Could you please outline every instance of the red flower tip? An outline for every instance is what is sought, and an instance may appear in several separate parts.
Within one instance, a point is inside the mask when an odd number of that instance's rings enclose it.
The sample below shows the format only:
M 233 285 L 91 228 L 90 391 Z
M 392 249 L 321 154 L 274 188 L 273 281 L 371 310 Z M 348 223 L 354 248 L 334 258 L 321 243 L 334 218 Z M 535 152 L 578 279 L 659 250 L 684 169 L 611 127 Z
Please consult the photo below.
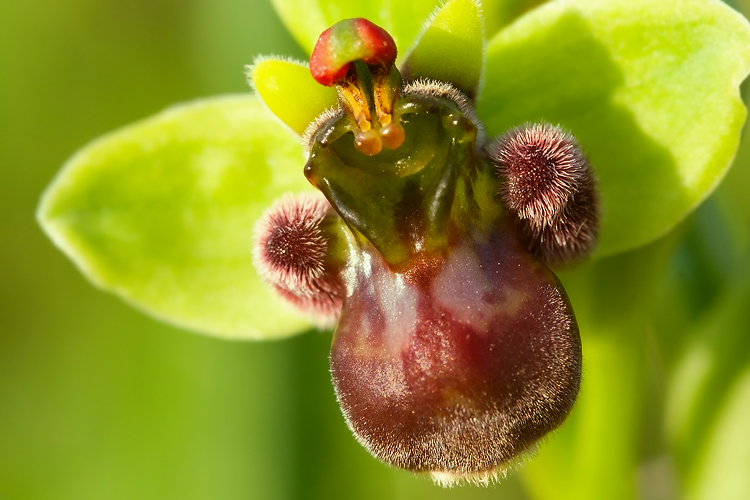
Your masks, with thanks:
M 296 196 L 286 195 L 274 204 L 266 211 L 257 224 L 254 256 L 257 269 L 262 278 L 276 289 L 282 297 L 304 312 L 316 318 L 321 325 L 329 326 L 338 318 L 343 300 L 343 285 L 337 275 L 327 268 L 328 240 L 322 226 L 324 220 L 333 210 L 320 193 L 304 193 Z
M 391 66 L 396 60 L 397 49 L 393 38 L 383 29 L 363 18 L 354 18 L 340 21 L 323 32 L 318 39 L 310 59 L 310 70 L 313 77 L 318 83 L 327 86 L 331 86 L 345 78 L 352 62 L 360 60 L 369 65 Z

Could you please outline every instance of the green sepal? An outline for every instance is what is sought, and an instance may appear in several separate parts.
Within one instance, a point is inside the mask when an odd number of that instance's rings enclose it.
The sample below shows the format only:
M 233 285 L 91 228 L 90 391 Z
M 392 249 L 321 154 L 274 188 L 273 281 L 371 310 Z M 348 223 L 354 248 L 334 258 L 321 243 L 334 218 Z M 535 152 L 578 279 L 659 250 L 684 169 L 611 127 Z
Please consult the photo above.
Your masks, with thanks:
M 427 28 L 422 34 L 411 52 L 407 55 L 402 67 L 405 76 L 410 79 L 423 78 L 448 82 L 472 98 L 477 94 L 481 79 L 484 55 L 483 21 L 480 6 L 473 0 L 450 0 L 432 18 Z
M 115 293 L 137 307 L 168 322 L 197 331 L 234 339 L 268 339 L 288 336 L 309 329 L 309 322 L 279 300 L 259 278 L 252 262 L 253 230 L 258 217 L 280 194 L 312 189 L 301 174 L 304 162 L 299 139 L 276 120 L 257 97 L 248 95 L 208 99 L 180 105 L 92 142 L 71 158 L 44 194 L 36 217 L 55 243 L 95 285 Z
M 302 135 L 309 124 L 325 109 L 337 105 L 337 95 L 334 88 L 325 87 L 317 83 L 313 78 L 307 65 L 293 61 L 274 58 L 260 58 L 248 70 L 248 77 L 253 87 L 273 113 L 283 122 L 298 134 Z
M 488 44 L 485 80 L 477 110 L 489 134 L 497 134 L 528 121 L 547 121 L 567 127 L 578 139 L 588 155 L 599 179 L 603 217 L 598 255 L 609 255 L 644 245 L 669 231 L 709 194 L 725 174 L 735 154 L 746 113 L 738 88 L 750 69 L 750 29 L 746 20 L 721 2 L 702 0 L 684 0 L 669 2 L 600 0 L 572 0 L 545 4 L 498 33 Z

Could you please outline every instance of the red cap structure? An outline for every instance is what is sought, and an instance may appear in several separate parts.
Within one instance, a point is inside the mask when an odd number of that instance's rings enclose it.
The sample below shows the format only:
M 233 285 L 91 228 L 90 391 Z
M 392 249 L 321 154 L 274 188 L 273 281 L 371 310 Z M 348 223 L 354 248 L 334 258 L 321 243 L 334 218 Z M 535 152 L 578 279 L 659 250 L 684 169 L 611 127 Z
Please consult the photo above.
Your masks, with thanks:
M 325 86 L 331 86 L 346 77 L 351 65 L 355 61 L 360 60 L 369 65 L 390 66 L 396 61 L 397 49 L 393 38 L 383 29 L 363 18 L 354 18 L 340 21 L 323 32 L 320 36 L 313 51 L 310 61 L 310 70 L 314 79 L 319 83 Z

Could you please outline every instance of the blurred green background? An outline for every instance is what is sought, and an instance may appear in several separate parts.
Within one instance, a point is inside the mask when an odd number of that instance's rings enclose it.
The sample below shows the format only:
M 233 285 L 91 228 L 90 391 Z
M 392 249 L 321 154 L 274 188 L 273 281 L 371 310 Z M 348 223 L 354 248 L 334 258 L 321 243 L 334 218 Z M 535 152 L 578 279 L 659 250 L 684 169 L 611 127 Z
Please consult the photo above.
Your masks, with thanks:
M 466 487 L 443 491 L 421 478 L 383 466 L 369 456 L 349 434 L 336 404 L 328 375 L 329 334 L 314 333 L 275 343 L 233 343 L 187 333 L 154 321 L 90 285 L 40 231 L 33 216 L 41 192 L 65 160 L 84 143 L 108 131 L 154 113 L 175 102 L 222 93 L 248 91 L 242 68 L 258 54 L 281 54 L 305 58 L 265 0 L 130 0 L 1 1 L 0 6 L 0 377 L 0 496 L 3 500 L 216 499 L 444 499 L 527 498 L 518 474 L 489 489 Z M 671 464 L 662 467 L 669 437 L 662 425 L 661 412 L 671 371 L 692 374 L 689 361 L 696 344 L 728 368 L 702 385 L 710 410 L 732 404 L 735 392 L 749 385 L 748 248 L 750 224 L 750 151 L 743 149 L 727 184 L 679 232 L 681 239 L 660 272 L 666 277 L 642 350 L 648 352 L 644 380 L 657 381 L 637 418 L 647 422 L 635 446 L 648 465 L 634 480 L 649 483 L 637 488 L 643 498 L 677 498 Z M 721 498 L 745 498 L 750 489 L 739 471 L 750 462 L 750 446 L 740 446 L 739 455 L 723 455 L 715 439 L 750 439 L 748 433 L 725 431 L 743 427 L 735 422 L 716 424 L 718 418 L 750 419 L 750 399 L 739 399 L 740 409 L 729 413 L 700 412 L 684 438 L 675 438 L 677 466 L 702 478 L 719 462 L 735 481 Z M 700 460 L 697 466 L 690 459 L 700 447 Z M 710 458 L 717 448 L 720 460 Z
M 187 333 L 152 320 L 113 297 L 93 288 L 43 234 L 33 218 L 40 194 L 67 157 L 86 142 L 106 132 L 159 111 L 172 103 L 221 93 L 248 92 L 243 69 L 258 53 L 304 56 L 265 0 L 131 0 L 37 0 L 30 2 L 0 1 L 0 354 L 0 497 L 4 500 L 206 499 L 491 498 L 513 498 L 520 489 L 515 479 L 494 490 L 463 489 L 445 493 L 424 479 L 386 468 L 370 457 L 350 435 L 335 401 L 328 370 L 329 334 L 316 333 L 277 343 L 234 343 Z

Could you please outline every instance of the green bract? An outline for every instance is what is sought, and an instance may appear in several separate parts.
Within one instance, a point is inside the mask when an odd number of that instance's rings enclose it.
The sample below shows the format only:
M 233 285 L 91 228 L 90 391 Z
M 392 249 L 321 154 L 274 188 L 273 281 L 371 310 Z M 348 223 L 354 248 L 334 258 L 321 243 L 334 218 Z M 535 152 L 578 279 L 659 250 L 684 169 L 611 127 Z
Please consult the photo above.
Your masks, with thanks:
M 252 95 L 210 99 L 168 109 L 163 113 L 99 139 L 72 157 L 44 195 L 39 210 L 39 218 L 49 236 L 95 284 L 112 291 L 159 317 L 190 329 L 233 338 L 276 338 L 306 329 L 307 323 L 263 286 L 252 264 L 251 247 L 254 224 L 267 206 L 282 192 L 312 189 L 298 172 L 302 154 L 298 139 L 266 112 L 262 103 Z
M 481 14 L 473 0 L 451 0 L 429 21 L 425 20 L 438 2 L 348 2 L 337 0 L 312 3 L 278 0 L 273 3 L 301 45 L 310 51 L 319 33 L 342 17 L 366 17 L 390 31 L 399 48 L 399 61 L 408 76 L 447 79 L 471 95 L 478 87 L 477 111 L 491 136 L 528 120 L 558 122 L 578 137 L 599 177 L 603 207 L 600 256 L 640 247 L 666 233 L 711 192 L 722 177 L 735 152 L 745 113 L 737 87 L 750 70 L 750 30 L 745 20 L 723 4 L 710 0 L 661 2 L 605 0 L 552 2 L 533 10 L 499 32 L 487 43 L 485 68 Z M 208 100 L 176 108 L 92 143 L 73 157 L 45 195 L 37 216 L 47 232 L 91 280 L 162 318 L 199 331 L 237 338 L 274 338 L 303 331 L 308 323 L 290 313 L 258 279 L 251 262 L 252 227 L 266 205 L 285 192 L 309 189 L 302 172 L 305 160 L 297 139 L 253 96 Z M 335 102 L 333 91 L 315 85 L 303 65 L 268 58 L 257 63 L 252 73 L 253 86 L 279 119 L 299 135 L 319 111 Z

